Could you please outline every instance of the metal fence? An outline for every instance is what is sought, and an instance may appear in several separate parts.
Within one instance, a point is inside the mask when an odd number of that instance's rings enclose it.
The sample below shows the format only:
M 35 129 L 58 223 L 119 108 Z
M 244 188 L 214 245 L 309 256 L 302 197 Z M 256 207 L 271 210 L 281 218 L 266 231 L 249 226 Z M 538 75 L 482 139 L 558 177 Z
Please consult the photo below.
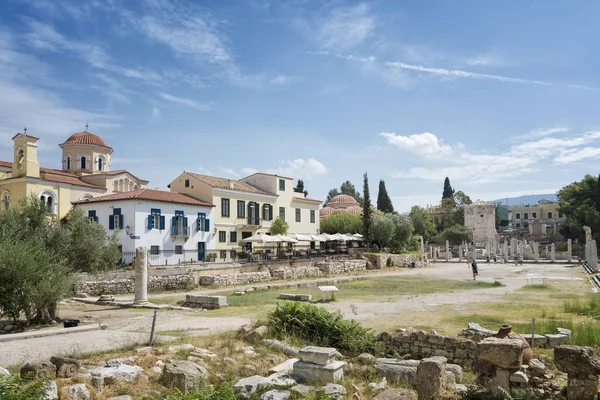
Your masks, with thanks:
M 331 256 L 348 254 L 352 249 L 364 251 L 376 251 L 376 249 L 368 249 L 354 245 L 347 246 L 343 244 L 327 242 L 320 245 L 301 245 L 271 244 L 249 246 L 242 248 L 238 246 L 225 249 L 206 251 L 200 253 L 196 250 L 162 250 L 148 249 L 148 266 L 180 266 L 201 263 L 222 263 L 239 262 L 243 263 L 264 262 L 283 260 L 290 260 L 320 258 Z M 135 258 L 135 251 L 123 252 L 118 265 L 124 266 L 133 265 Z

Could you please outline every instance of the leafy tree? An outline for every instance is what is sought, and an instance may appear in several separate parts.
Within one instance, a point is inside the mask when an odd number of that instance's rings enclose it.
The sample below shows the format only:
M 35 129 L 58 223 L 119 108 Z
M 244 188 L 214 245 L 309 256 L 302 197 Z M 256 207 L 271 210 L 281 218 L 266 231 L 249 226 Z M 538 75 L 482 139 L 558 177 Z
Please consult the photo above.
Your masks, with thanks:
M 325 201 L 325 203 L 327 203 L 334 197 L 340 194 L 339 190 L 336 188 L 334 188 L 329 191 Z
M 395 214 L 387 214 L 388 218 L 392 220 L 394 224 L 394 235 L 390 246 L 393 252 L 400 252 L 406 250 L 410 247 L 410 244 L 414 230 L 413 225 L 409 217 L 405 215 Z
M 445 199 L 452 199 L 453 197 L 454 191 L 451 185 L 448 177 L 446 177 L 444 183 L 443 193 L 442 196 L 442 200 Z
M 303 193 L 306 198 L 308 196 L 308 192 L 304 187 L 304 183 L 302 179 L 299 179 L 297 183 L 297 185 L 294 189 L 293 188 L 294 192 Z
M 0 213 L 0 288 L 0 312 L 15 320 L 24 315 L 28 323 L 34 320 L 43 322 L 57 318 L 56 302 L 70 294 L 74 280 L 73 272 L 87 271 L 92 272 L 114 268 L 120 256 L 114 238 L 109 239 L 101 226 L 93 223 L 80 212 L 73 212 L 62 225 L 58 220 L 47 215 L 47 208 L 34 196 L 20 199 L 20 207 L 10 209 Z
M 422 236 L 426 240 L 428 240 L 435 234 L 436 230 L 435 226 L 431 217 L 425 211 L 425 209 L 419 206 L 415 205 L 411 209 L 409 216 L 414 228 L 414 234 Z
M 353 234 L 362 232 L 362 220 L 360 215 L 347 213 L 334 213 L 327 216 L 320 222 L 320 232 L 330 234 L 341 233 L 348 233 Z
M 363 189 L 364 197 L 362 217 L 363 225 L 363 239 L 367 244 L 371 243 L 372 237 L 372 225 L 373 221 L 372 210 L 372 206 L 370 196 L 367 173 L 365 171 L 363 179 Z
M 443 241 L 448 240 L 450 244 L 457 245 L 461 244 L 463 242 L 472 242 L 473 233 L 470 229 L 460 225 L 456 225 L 446 228 L 442 234 Z
M 380 247 L 388 247 L 392 241 L 394 237 L 395 232 L 395 228 L 394 221 L 385 214 L 378 214 L 373 216 L 372 227 L 372 240 Z
M 387 192 L 384 180 L 380 180 L 379 184 L 379 188 L 377 202 L 377 209 L 385 213 L 393 213 L 394 211 L 393 205 L 391 200 Z
M 558 210 L 567 216 L 567 223 L 561 226 L 561 233 L 571 238 L 578 238 L 583 241 L 585 237 L 583 230 L 583 226 L 590 226 L 594 239 L 600 242 L 600 211 L 597 210 L 596 204 L 598 189 L 598 180 L 594 177 L 590 175 L 586 175 L 581 181 L 572 183 L 564 187 L 558 192 L 559 204 Z
M 467 195 L 462 191 L 457 191 L 459 192 L 454 193 L 453 197 L 454 201 L 456 207 L 464 207 L 473 203 L 470 197 Z
M 600 212 L 600 176 L 599 174 L 598 179 L 596 185 L 596 210 Z
M 272 235 L 276 235 L 280 234 L 284 235 L 287 234 L 289 228 L 289 224 L 285 221 L 278 217 L 273 221 L 273 222 L 271 227 L 269 231 Z

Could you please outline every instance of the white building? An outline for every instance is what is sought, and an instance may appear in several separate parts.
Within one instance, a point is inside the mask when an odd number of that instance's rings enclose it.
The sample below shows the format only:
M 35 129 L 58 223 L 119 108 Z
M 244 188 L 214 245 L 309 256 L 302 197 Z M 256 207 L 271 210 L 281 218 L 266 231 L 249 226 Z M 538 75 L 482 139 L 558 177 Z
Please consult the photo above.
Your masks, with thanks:
M 212 204 L 179 193 L 148 189 L 141 189 L 114 194 L 73 202 L 76 207 L 82 209 L 89 218 L 103 225 L 109 234 L 116 232 L 125 263 L 131 263 L 136 248 L 142 246 L 148 248 L 149 262 L 154 265 L 176 264 L 207 259 L 209 253 L 215 250 L 214 208 Z

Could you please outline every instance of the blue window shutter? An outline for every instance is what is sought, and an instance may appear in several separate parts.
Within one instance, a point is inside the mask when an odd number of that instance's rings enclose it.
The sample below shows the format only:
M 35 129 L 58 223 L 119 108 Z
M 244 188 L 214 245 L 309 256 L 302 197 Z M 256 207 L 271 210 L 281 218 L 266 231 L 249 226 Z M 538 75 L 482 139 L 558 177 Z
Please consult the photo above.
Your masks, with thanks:
M 210 221 L 209 219 L 205 219 L 205 232 L 209 232 L 210 230 Z
M 152 221 L 153 223 L 153 216 L 151 213 L 148 217 L 147 228 L 148 230 L 152 230 L 153 226 L 151 225 L 153 225 Z
M 109 217 L 109 230 L 114 230 L 114 217 L 115 216 L 111 215 Z
M 122 229 L 123 229 L 124 221 L 124 216 L 120 214 L 118 215 L 120 215 L 119 222 L 119 227 L 117 228 Z M 119 210 L 120 212 L 120 209 Z
M 160 230 L 164 230 L 165 228 L 165 216 L 162 216 L 161 214 L 160 219 Z
M 188 219 L 189 218 L 185 217 L 183 219 L 183 227 L 186 228 L 188 227 Z
M 121 215 L 121 209 L 119 208 L 114 208 L 113 211 L 113 215 Z

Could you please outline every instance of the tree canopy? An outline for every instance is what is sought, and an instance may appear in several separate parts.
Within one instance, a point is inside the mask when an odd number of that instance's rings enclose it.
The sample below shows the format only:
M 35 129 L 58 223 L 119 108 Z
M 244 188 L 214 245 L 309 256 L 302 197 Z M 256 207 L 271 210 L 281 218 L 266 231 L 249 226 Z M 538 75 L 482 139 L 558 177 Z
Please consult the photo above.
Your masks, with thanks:
M 320 227 L 320 232 L 329 234 L 342 233 L 348 233 L 353 234 L 362 232 L 362 220 L 360 215 L 347 213 L 337 212 L 339 213 L 334 213 L 327 216 L 321 220 Z
M 377 202 L 377 209 L 385 213 L 393 213 L 394 209 L 393 205 L 386 188 L 384 180 L 380 180 L 379 184 L 379 188 Z
M 442 234 L 443 241 L 448 240 L 450 244 L 457 245 L 461 244 L 463 242 L 472 242 L 473 238 L 473 232 L 468 228 L 464 226 L 459 225 L 455 225 L 448 228 L 445 228 Z
M 354 185 L 350 181 L 346 181 L 341 184 L 340 189 L 334 188 L 329 191 L 325 201 L 325 203 L 329 202 L 332 198 L 340 194 L 344 194 L 352 196 L 362 207 L 363 199 L 360 194 L 356 189 Z
M 436 230 L 435 226 L 431 217 L 425 212 L 424 208 L 414 205 L 409 213 L 409 217 L 414 227 L 414 234 L 422 236 L 426 240 L 428 240 L 435 234 Z
M 372 211 L 373 213 L 370 195 L 368 180 L 368 176 L 365 171 L 363 178 L 363 192 L 364 196 L 362 217 L 363 227 L 362 232 L 364 240 L 367 244 L 370 244 L 372 240 L 372 217 Z
M 586 175 L 581 181 L 572 183 L 562 188 L 558 193 L 559 205 L 558 210 L 567 216 L 567 223 L 561 226 L 561 233 L 571 238 L 578 238 L 583 241 L 585 237 L 583 226 L 587 226 L 591 227 L 593 238 L 600 242 L 600 211 L 597 207 L 598 185 L 598 179 L 590 175 Z
M 272 235 L 277 235 L 279 234 L 284 235 L 288 233 L 289 225 L 287 222 L 278 217 L 273 221 L 273 222 L 269 231 Z
M 302 179 L 298 179 L 296 187 L 292 190 L 295 192 L 299 193 L 303 193 L 306 198 L 308 196 L 308 192 L 304 187 L 304 183 Z
M 19 208 L 12 208 L 0 213 L 0 283 L 0 312 L 16 321 L 22 313 L 29 322 L 33 320 L 48 321 L 56 318 L 56 302 L 70 294 L 74 281 L 73 272 L 97 272 L 114 268 L 121 255 L 118 250 L 115 234 L 109 237 L 102 226 L 92 222 L 79 210 L 74 210 L 62 222 L 48 216 L 46 207 L 34 195 L 20 200 Z

